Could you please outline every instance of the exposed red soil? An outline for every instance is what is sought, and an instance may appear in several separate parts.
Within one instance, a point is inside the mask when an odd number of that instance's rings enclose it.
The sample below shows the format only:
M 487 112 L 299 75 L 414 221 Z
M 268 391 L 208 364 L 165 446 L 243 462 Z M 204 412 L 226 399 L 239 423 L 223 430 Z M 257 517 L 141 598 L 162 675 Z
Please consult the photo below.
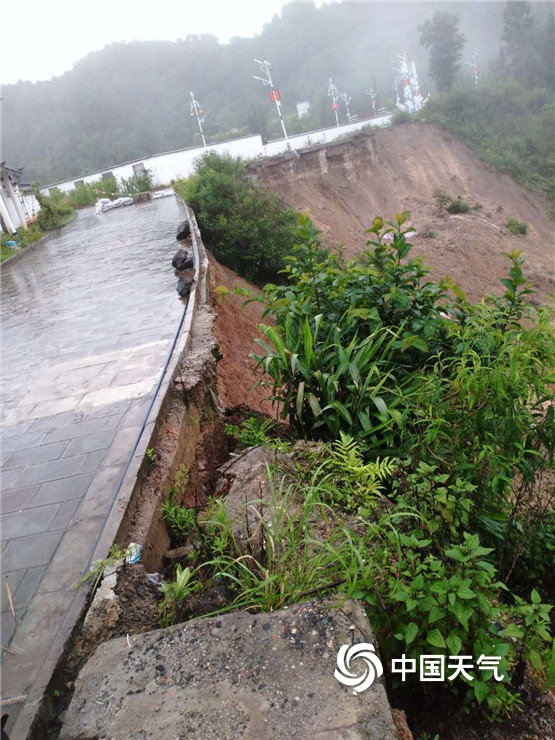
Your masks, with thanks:
M 298 209 L 307 209 L 328 246 L 343 244 L 346 257 L 364 250 L 367 237 L 363 232 L 377 215 L 389 220 L 397 213 L 410 209 L 417 235 L 409 240 L 414 244 L 411 256 L 422 255 L 426 264 L 433 266 L 433 279 L 448 275 L 463 288 L 472 301 L 480 300 L 485 293 L 503 291 L 498 281 L 508 273 L 508 262 L 502 253 L 521 249 L 527 256 L 526 275 L 541 296 L 549 295 L 555 288 L 555 224 L 549 217 L 550 203 L 539 194 L 527 191 L 510 178 L 484 163 L 456 137 L 434 124 L 413 123 L 356 135 L 350 139 L 304 150 L 299 157 L 292 155 L 252 163 L 249 167 L 256 179 L 281 195 L 286 203 Z M 468 214 L 439 215 L 432 195 L 439 188 L 452 197 L 460 196 L 471 206 L 480 207 Z M 528 225 L 527 236 L 515 236 L 505 226 L 510 217 Z
M 248 356 L 252 353 L 256 353 L 259 349 L 254 340 L 262 334 L 257 328 L 262 320 L 261 316 L 264 308 L 261 303 L 254 302 L 244 306 L 246 298 L 236 295 L 228 295 L 220 298 L 215 289 L 221 285 L 231 290 L 236 286 L 249 289 L 256 293 L 257 289 L 215 260 L 212 254 L 208 252 L 210 263 L 210 300 L 216 314 L 215 331 L 222 357 L 217 366 L 218 380 L 218 394 L 224 406 L 228 409 L 236 406 L 245 405 L 256 411 L 276 416 L 276 409 L 268 399 L 272 388 L 256 386 L 264 377 L 256 367 L 256 361 Z

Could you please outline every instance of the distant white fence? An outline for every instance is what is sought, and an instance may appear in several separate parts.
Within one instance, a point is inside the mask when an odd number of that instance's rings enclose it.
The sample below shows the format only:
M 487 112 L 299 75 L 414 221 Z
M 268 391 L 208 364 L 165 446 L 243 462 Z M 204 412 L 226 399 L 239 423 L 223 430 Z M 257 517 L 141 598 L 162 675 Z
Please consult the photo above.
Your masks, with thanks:
M 50 188 L 57 188 L 64 192 L 69 192 L 79 183 L 95 182 L 110 175 L 117 179 L 128 179 L 146 169 L 151 172 L 154 186 L 159 187 L 169 184 L 173 181 L 188 177 L 194 170 L 194 160 L 205 151 L 203 146 L 156 155 L 95 172 L 82 177 L 53 184 L 41 189 L 47 194 Z M 246 159 L 254 159 L 260 157 L 273 156 L 288 151 L 285 139 L 274 140 L 264 145 L 260 135 L 256 135 L 209 145 L 206 149 Z M 390 125 L 391 113 L 375 118 L 356 122 L 336 127 L 319 130 L 289 137 L 290 147 L 295 150 L 318 144 L 324 144 L 369 125 L 380 127 Z

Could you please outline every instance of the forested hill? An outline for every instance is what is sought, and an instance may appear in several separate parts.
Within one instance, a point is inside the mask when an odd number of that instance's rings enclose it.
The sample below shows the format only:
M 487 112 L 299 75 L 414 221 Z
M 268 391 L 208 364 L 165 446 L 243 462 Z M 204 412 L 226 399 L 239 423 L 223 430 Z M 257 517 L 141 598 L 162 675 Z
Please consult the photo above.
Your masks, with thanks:
M 465 41 L 459 56 L 459 81 L 473 86 L 473 72 L 466 63 L 476 50 L 482 73 L 501 58 L 505 3 L 389 3 L 355 2 L 323 4 L 319 9 L 311 1 L 286 4 L 256 38 L 234 38 L 227 44 L 220 44 L 213 35 L 187 36 L 187 15 L 183 14 L 183 40 L 178 42 L 156 41 L 112 44 L 79 60 L 69 72 L 48 82 L 23 82 L 4 86 L 4 156 L 12 166 L 25 166 L 25 180 L 47 184 L 161 152 L 200 144 L 197 122 L 189 113 L 191 91 L 209 114 L 204 125 L 209 141 L 219 141 L 250 133 L 276 138 L 281 134 L 275 108 L 268 98 L 268 88 L 252 77 L 260 72 L 252 58 L 267 58 L 272 62 L 274 82 L 281 92 L 283 111 L 290 134 L 334 124 L 335 120 L 327 93 L 328 81 L 331 76 L 339 92 L 349 95 L 351 113 L 364 117 L 371 114 L 370 89 L 378 90 L 377 104 L 392 109 L 395 99 L 394 78 L 399 55 L 407 49 L 416 62 L 424 95 L 435 88 L 428 74 L 428 51 L 420 45 L 420 28 L 438 9 L 456 16 Z M 532 15 L 544 23 L 550 3 L 532 3 Z M 296 102 L 310 101 L 311 115 L 300 120 L 296 117 Z M 344 103 L 340 100 L 340 115 L 345 120 Z M 513 1 L 510 6 L 528 6 Z
M 198 144 L 197 123 L 189 114 L 190 90 L 209 113 L 205 123 L 208 136 L 221 139 L 242 133 L 258 133 L 270 137 L 280 135 L 275 110 L 262 83 L 252 79 L 259 71 L 252 59 L 266 57 L 272 62 L 275 82 L 281 92 L 283 109 L 290 131 L 301 130 L 295 115 L 297 102 L 310 101 L 312 117 L 303 121 L 303 130 L 335 123 L 326 92 L 330 76 L 340 92 L 351 96 L 351 113 L 370 115 L 369 89 L 378 89 L 378 105 L 390 108 L 394 100 L 394 69 L 406 47 L 416 61 L 424 92 L 429 90 L 427 51 L 420 45 L 418 27 L 439 7 L 457 15 L 466 39 L 465 58 L 471 59 L 476 50 L 483 68 L 498 49 L 502 30 L 503 3 L 356 3 L 328 4 L 318 8 L 308 1 L 286 4 L 257 38 L 234 38 L 227 44 L 219 44 L 213 36 L 187 36 L 187 13 L 182 14 L 183 41 L 116 43 L 83 58 L 67 73 L 48 82 L 4 85 L 4 156 L 12 166 L 25 166 L 25 179 L 49 183 L 152 154 Z M 462 72 L 471 80 L 470 68 L 462 66 Z

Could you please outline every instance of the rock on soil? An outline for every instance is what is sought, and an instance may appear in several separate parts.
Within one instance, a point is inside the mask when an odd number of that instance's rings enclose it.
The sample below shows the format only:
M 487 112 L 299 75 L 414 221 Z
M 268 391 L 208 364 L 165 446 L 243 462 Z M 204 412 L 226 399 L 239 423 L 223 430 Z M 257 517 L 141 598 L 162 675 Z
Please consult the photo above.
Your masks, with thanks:
M 363 642 L 376 644 L 363 609 L 353 600 L 340 605 L 332 600 L 308 602 L 269 614 L 255 615 L 243 612 L 201 619 L 132 637 L 130 648 L 126 638 L 118 638 L 102 644 L 82 670 L 60 734 L 61 740 L 123 740 L 145 738 L 174 740 L 178 738 L 276 740 L 283 738 L 395 740 L 396 732 L 382 680 L 377 680 L 365 691 L 358 694 L 334 679 L 337 652 L 342 645 Z M 350 666 L 352 672 L 362 676 L 366 662 L 355 658 Z

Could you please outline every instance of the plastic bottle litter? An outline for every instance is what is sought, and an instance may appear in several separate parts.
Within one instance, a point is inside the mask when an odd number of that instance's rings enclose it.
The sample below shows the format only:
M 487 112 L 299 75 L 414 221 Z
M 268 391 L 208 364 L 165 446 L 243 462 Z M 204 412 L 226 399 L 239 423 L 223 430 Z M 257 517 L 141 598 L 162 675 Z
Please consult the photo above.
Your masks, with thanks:
M 164 581 L 164 580 L 161 574 L 157 572 L 154 572 L 156 573 L 147 574 L 147 583 L 157 586 L 161 585 Z
M 129 544 L 126 550 L 126 555 L 125 562 L 129 564 L 136 564 L 140 560 L 142 549 L 142 545 L 133 542 Z

